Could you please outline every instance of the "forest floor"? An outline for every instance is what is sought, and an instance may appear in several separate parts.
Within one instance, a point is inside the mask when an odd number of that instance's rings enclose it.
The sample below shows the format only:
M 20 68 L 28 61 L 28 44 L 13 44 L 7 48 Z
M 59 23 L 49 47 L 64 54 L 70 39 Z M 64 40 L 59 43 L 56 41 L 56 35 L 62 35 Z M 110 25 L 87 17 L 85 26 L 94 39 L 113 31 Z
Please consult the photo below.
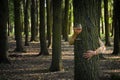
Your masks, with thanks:
M 50 72 L 49 73 L 49 69 L 51 64 L 52 57 L 51 55 L 52 49 L 48 49 L 50 54 L 49 56 L 35 56 L 40 53 L 39 48 L 39 42 L 30 42 L 30 46 L 25 47 L 25 48 L 27 51 L 27 53 L 22 53 L 12 52 L 15 48 L 15 41 L 10 41 L 9 46 L 10 46 L 8 56 L 9 54 L 9 57 L 11 64 L 0 64 L 0 80 L 74 80 L 74 60 L 73 45 L 68 45 L 68 42 L 66 42 L 62 41 L 62 59 L 63 61 L 64 71 Z M 115 56 L 111 55 L 112 51 L 113 51 L 113 47 L 111 46 L 112 47 L 107 47 L 107 49 L 104 54 L 104 58 L 101 58 L 100 61 L 100 65 L 101 79 L 99 80 L 120 80 L 120 56 Z

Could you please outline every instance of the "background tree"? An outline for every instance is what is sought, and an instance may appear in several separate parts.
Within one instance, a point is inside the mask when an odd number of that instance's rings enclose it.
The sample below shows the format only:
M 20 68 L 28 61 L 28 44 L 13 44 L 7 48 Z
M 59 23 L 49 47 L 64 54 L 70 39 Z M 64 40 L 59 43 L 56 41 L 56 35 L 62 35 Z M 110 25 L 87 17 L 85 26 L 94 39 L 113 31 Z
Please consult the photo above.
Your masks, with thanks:
M 10 36 L 10 24 L 9 13 L 10 12 L 8 8 L 8 21 L 7 25 L 8 29 L 8 36 Z M 10 2 L 8 0 L 8 7 L 9 9 Z
M 101 35 L 101 29 L 100 22 L 102 14 L 102 9 L 101 11 L 102 7 L 101 9 L 102 1 L 103 0 L 98 0 L 101 2 L 98 2 L 98 12 L 99 10 L 98 15 L 99 16 L 97 20 L 98 20 L 97 24 L 98 22 L 98 27 L 99 37 L 101 37 L 100 33 Z
M 61 47 L 61 35 L 62 21 L 61 23 L 62 19 L 62 0 L 53 0 L 53 36 L 52 51 L 52 60 L 50 68 L 50 71 L 59 71 L 63 70 L 62 60 Z
M 31 40 L 29 41 L 36 41 L 36 3 L 35 5 L 36 1 L 37 0 L 31 0 Z
M 29 45 L 28 38 L 29 34 L 28 36 L 29 32 L 28 30 L 29 28 L 29 10 L 30 4 L 30 0 L 26 0 L 25 4 L 24 17 L 24 24 L 25 36 L 25 46 L 28 46 Z
M 41 0 L 36 0 L 36 38 L 38 36 L 39 26 L 39 1 Z
M 72 31 L 71 30 L 73 30 L 72 28 L 73 28 L 73 3 L 72 3 L 72 0 L 69 1 L 69 25 L 68 25 L 69 27 L 68 27 L 68 31 L 70 32 L 68 34 L 72 33 Z M 72 27 L 72 28 L 71 28 Z
M 0 63 L 9 63 L 9 61 L 7 57 L 8 49 L 8 42 L 7 29 L 8 13 L 8 0 L 0 0 L 0 11 L 1 9 L 0 14 Z
M 46 0 L 47 8 L 47 34 L 48 44 L 48 48 L 49 48 L 51 44 L 51 39 L 52 41 L 51 37 L 52 39 L 52 25 L 53 19 L 52 16 L 53 18 L 52 13 L 53 9 L 52 11 L 53 6 L 52 8 L 53 4 L 52 6 L 52 0 Z
M 49 55 L 46 42 L 45 31 L 45 0 L 40 0 L 40 29 L 39 27 L 40 31 L 39 29 L 40 35 L 39 33 L 40 37 L 40 51 L 39 55 Z
M 15 51 L 19 52 L 23 52 L 24 51 L 22 39 L 22 28 L 21 19 L 20 15 L 21 17 L 20 11 L 21 13 L 20 9 L 21 11 L 21 0 L 14 0 L 14 15 L 16 16 L 14 16 L 15 30 L 15 37 L 16 43 L 16 47 Z
M 119 5 L 120 7 L 120 0 L 114 0 L 114 4 L 113 15 L 113 20 L 114 34 L 114 47 L 113 54 L 116 55 L 120 54 L 120 14 L 119 13 L 120 9 Z
M 97 0 L 73 0 L 74 20 L 74 24 L 81 24 L 83 28 L 83 30 L 76 40 L 75 41 L 74 51 L 75 55 L 75 75 L 74 79 L 77 80 L 81 79 L 84 80 L 99 80 L 98 73 L 99 72 L 97 68 L 98 68 L 98 56 L 95 56 L 89 60 L 88 60 L 84 58 L 83 57 L 83 53 L 84 53 L 88 50 L 96 50 L 94 49 L 98 48 L 99 44 L 98 37 L 99 37 L 98 30 L 98 23 L 97 25 L 98 19 L 98 15 L 97 17 L 98 11 L 98 6 L 97 4 L 101 1 Z
M 9 11 L 9 15 L 8 13 L 9 17 L 8 20 L 9 18 L 8 30 L 10 33 L 9 32 L 10 37 L 13 37 L 14 35 L 14 7 L 13 0 L 9 0 L 8 3 Z
M 109 9 L 110 7 L 109 12 L 109 23 L 110 27 L 111 37 L 115 36 L 114 35 L 114 28 L 112 23 L 113 21 L 113 1 L 115 0 L 110 0 L 109 3 Z
M 101 7 L 101 20 L 100 18 L 101 22 L 101 26 L 100 31 L 101 29 L 101 34 L 104 34 L 105 33 L 104 26 L 104 3 L 103 5 L 104 1 L 105 0 L 102 0 Z M 102 36 L 101 35 L 101 37 L 102 37 Z
M 105 43 L 106 41 L 105 45 L 108 46 L 112 45 L 110 43 L 109 33 L 110 33 L 109 21 L 108 10 L 108 0 L 104 0 L 104 12 L 105 24 Z
M 64 16 L 63 26 L 64 26 L 62 30 L 65 30 L 62 32 L 64 32 L 63 36 L 66 42 L 67 40 L 68 42 L 68 38 L 69 26 L 69 1 L 71 0 L 65 0 L 65 8 L 64 13 L 65 11 Z

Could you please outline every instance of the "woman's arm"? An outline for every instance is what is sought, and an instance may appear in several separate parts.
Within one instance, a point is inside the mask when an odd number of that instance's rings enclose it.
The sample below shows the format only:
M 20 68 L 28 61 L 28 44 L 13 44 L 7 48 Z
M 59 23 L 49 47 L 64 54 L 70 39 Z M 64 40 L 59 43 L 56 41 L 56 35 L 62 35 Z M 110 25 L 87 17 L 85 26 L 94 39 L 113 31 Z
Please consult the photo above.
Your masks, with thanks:
M 100 47 L 95 50 L 96 51 L 92 50 L 89 50 L 85 53 L 83 55 L 84 58 L 89 59 L 92 57 L 101 53 L 105 53 L 103 52 L 107 49 L 106 48 L 103 42 L 99 39 L 99 41 Z
M 72 45 L 73 45 L 75 40 L 77 36 L 78 35 L 74 33 L 69 39 L 69 44 Z

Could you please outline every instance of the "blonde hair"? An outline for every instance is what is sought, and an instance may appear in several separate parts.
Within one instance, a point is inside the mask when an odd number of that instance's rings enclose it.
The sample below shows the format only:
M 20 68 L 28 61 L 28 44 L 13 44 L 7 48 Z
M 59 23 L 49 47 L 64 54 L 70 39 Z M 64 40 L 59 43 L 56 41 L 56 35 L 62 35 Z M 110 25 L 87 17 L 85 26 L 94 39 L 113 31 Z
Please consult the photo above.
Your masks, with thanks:
M 75 23 L 74 28 L 78 28 L 82 29 L 82 25 L 80 24 L 76 24 Z

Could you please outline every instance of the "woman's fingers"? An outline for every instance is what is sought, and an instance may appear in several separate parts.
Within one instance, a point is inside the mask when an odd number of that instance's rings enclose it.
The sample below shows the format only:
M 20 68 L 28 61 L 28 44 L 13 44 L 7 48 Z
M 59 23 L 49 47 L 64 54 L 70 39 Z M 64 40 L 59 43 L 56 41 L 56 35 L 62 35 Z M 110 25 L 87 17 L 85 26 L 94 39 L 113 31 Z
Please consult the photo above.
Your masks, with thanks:
M 89 58 L 90 57 L 89 53 L 84 53 L 83 57 L 85 58 Z
M 88 50 L 87 53 L 93 53 L 93 51 L 92 50 Z
M 88 52 L 83 54 L 83 57 L 87 59 L 89 59 L 93 56 L 91 52 L 92 51 L 88 51 Z

